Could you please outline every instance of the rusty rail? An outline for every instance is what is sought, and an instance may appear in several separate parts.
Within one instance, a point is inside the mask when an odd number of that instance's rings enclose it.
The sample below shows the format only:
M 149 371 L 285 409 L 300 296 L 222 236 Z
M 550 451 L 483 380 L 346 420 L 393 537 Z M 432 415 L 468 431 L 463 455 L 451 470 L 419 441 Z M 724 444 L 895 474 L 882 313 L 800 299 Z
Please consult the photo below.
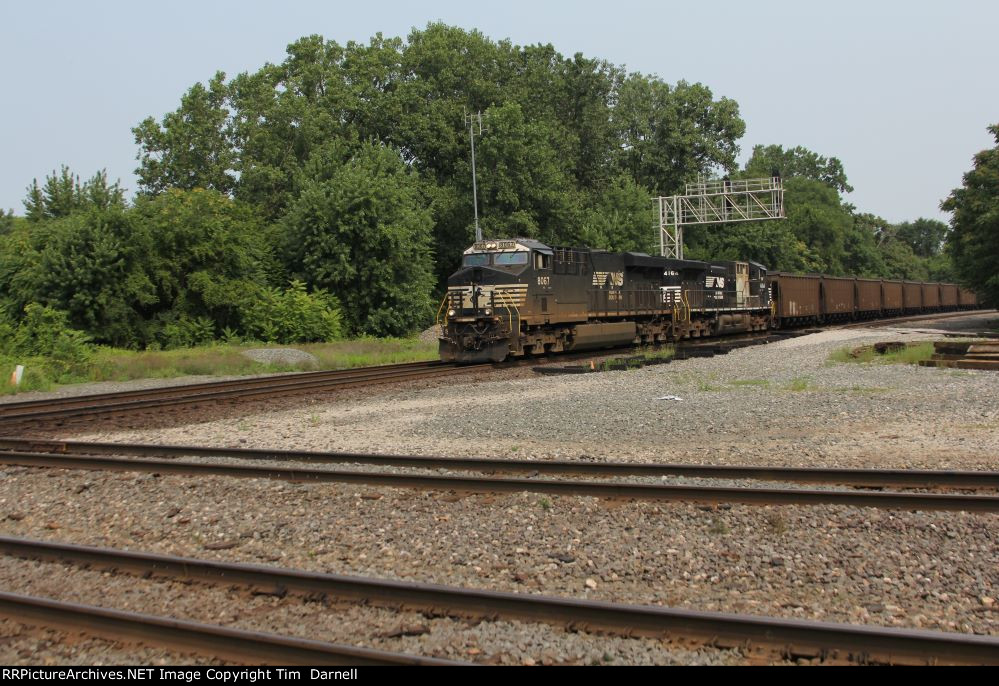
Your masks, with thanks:
M 882 488 L 887 487 L 987 489 L 999 488 L 999 472 L 987 471 L 873 469 L 785 467 L 735 465 L 650 463 L 567 460 L 534 460 L 476 457 L 417 456 L 194 446 L 110 443 L 33 439 L 0 438 L 0 451 L 51 453 L 55 454 L 131 456 L 173 458 L 180 457 L 221 457 L 252 461 L 296 462 L 318 464 L 355 464 L 464 471 L 604 476 L 668 476 L 832 484 Z
M 554 495 L 633 499 L 651 501 L 676 501 L 708 503 L 839 505 L 915 510 L 936 510 L 982 512 L 999 512 L 999 496 L 889 492 L 656 485 L 615 482 L 526 479 L 480 478 L 277 467 L 195 463 L 180 461 L 57 455 L 48 453 L 0 452 L 0 463 L 20 466 L 99 471 L 122 471 L 200 476 L 221 476 L 243 478 L 257 478 L 312 483 L 345 483 L 433 490 L 476 492 L 530 492 Z
M 764 649 L 789 657 L 817 657 L 866 663 L 907 664 L 999 664 L 999 637 L 845 624 L 626 604 L 455 587 L 404 581 L 366 578 L 179 557 L 5 537 L 0 537 L 0 553 L 16 557 L 63 562 L 145 576 L 188 579 L 215 584 L 236 585 L 272 593 L 293 593 L 312 597 L 323 594 L 391 607 L 419 608 L 448 615 L 512 619 L 560 625 L 573 629 L 617 634 L 690 639 L 721 648 Z
M 171 618 L 58 601 L 52 599 L 0 592 L 0 615 L 21 623 L 64 631 L 77 632 L 123 642 L 169 648 L 181 652 L 205 655 L 223 660 L 253 664 L 270 664 L 287 665 L 310 664 L 337 666 L 410 665 L 443 665 L 464 664 L 439 659 L 330 643 L 295 637 L 249 631 Z

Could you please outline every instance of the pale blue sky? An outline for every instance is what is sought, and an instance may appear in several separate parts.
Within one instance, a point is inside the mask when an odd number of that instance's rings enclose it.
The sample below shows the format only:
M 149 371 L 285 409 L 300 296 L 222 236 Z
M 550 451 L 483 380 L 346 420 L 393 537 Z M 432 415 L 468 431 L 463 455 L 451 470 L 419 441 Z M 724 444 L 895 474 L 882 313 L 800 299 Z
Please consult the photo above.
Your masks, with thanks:
M 48 0 L 42 3 L 0 1 L 0 72 L 6 95 L 0 113 L 0 206 L 23 214 L 24 187 L 64 163 L 85 177 L 103 167 L 133 192 L 136 148 L 129 129 L 145 117 L 175 109 L 184 90 L 221 69 L 231 75 L 282 60 L 287 43 L 314 32 L 339 42 L 364 41 L 377 32 L 393 37 L 436 20 L 482 31 L 493 39 L 509 38 L 517 44 L 552 43 L 564 54 L 579 52 L 670 80 L 698 81 L 739 102 L 748 130 L 741 143 L 744 160 L 754 144 L 800 145 L 841 159 L 856 191 L 847 198 L 859 208 L 898 221 L 924 216 L 944 218 L 937 206 L 970 167 L 973 154 L 993 144 L 985 126 L 999 122 L 999 3 L 989 0 L 786 2 L 782 1 L 644 2 L 630 0 L 565 2 L 535 0 L 347 3 L 287 0 L 131 2 Z

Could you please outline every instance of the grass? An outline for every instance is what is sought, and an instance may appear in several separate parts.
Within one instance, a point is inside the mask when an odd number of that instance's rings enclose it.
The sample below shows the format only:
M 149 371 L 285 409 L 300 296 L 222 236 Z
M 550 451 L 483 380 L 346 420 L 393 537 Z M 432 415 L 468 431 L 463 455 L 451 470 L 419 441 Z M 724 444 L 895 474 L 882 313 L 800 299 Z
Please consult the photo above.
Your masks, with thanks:
M 871 387 L 856 385 L 851 386 L 853 387 L 845 388 L 838 388 L 834 390 L 847 393 L 870 394 L 875 394 L 888 392 L 893 389 L 885 387 Z
M 218 344 L 194 348 L 163 351 L 136 351 L 99 347 L 86 367 L 70 375 L 61 375 L 53 371 L 50 362 L 42 358 L 22 360 L 0 359 L 0 395 L 39 390 L 49 390 L 57 386 L 52 379 L 61 378 L 64 383 L 75 383 L 170 378 L 193 375 L 232 376 L 298 371 L 313 369 L 325 370 L 432 360 L 438 355 L 436 342 L 424 342 L 415 337 L 405 339 L 391 338 L 381 339 L 369 338 L 287 346 L 258 343 L 237 345 Z M 310 366 L 258 363 L 241 355 L 246 349 L 261 348 L 295 348 L 309 353 L 317 358 L 318 364 Z M 16 364 L 25 364 L 25 372 L 20 387 L 13 387 L 7 382 Z
M 776 512 L 775 513 L 771 513 L 766 516 L 767 523 L 772 533 L 779 535 L 785 533 L 788 529 L 788 524 L 785 517 L 782 513 Z
M 742 380 L 729 381 L 730 385 L 741 388 L 756 387 L 766 388 L 769 387 L 769 381 L 760 379 L 748 379 Z
M 811 390 L 815 390 L 808 377 L 796 377 L 784 387 L 787 390 L 794 392 L 801 392 Z
M 833 363 L 862 364 L 878 363 L 887 364 L 918 364 L 922 361 L 928 360 L 934 355 L 934 346 L 932 342 L 905 345 L 902 349 L 879 355 L 871 345 L 858 348 L 843 348 L 835 350 L 829 356 L 828 361 Z
M 722 520 L 717 518 L 713 520 L 708 532 L 717 535 L 724 535 L 730 533 L 730 529 L 726 523 Z
M 643 347 L 639 350 L 639 354 L 647 360 L 659 360 L 670 359 L 674 357 L 676 351 L 674 345 L 661 345 L 659 346 L 647 346 Z

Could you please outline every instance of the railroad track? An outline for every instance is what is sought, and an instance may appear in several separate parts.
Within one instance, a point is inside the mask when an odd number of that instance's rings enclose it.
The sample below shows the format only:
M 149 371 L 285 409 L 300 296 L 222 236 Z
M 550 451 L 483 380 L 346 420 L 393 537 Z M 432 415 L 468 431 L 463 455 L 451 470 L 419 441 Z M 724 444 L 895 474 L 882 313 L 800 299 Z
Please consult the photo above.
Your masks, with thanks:
M 524 365 L 535 365 L 550 361 L 546 356 L 512 361 L 505 364 L 488 363 L 469 365 L 431 361 L 336 370 L 294 373 L 146 389 L 5 403 L 0 403 L 0 425 L 38 421 L 53 421 L 222 401 L 273 397 L 342 388 L 412 380 Z M 684 344 L 681 348 L 695 350 L 711 347 L 731 349 L 748 343 L 734 337 L 730 342 L 708 341 Z M 586 351 L 559 355 L 560 359 L 568 360 L 613 354 L 613 351 Z M 766 342 L 766 336 L 756 336 L 752 342 Z
M 45 422 L 221 401 L 238 400 L 286 395 L 460 374 L 491 367 L 492 365 L 459 365 L 433 361 L 428 362 L 315 372 L 309 372 L 140 390 L 0 404 L 0 425 L 21 424 L 33 422 Z
M 438 377 L 522 365 L 535 365 L 547 362 L 550 358 L 531 358 L 500 365 L 490 364 L 462 365 L 433 361 L 325 371 L 306 372 L 127 391 L 8 403 L 0 403 L 0 432 L 10 436 L 27 428 L 37 430 L 46 426 L 59 426 L 100 416 L 122 416 L 200 405 L 269 398 L 355 387 Z M 806 328 L 686 340 L 676 343 L 677 358 L 708 356 L 726 353 L 742 347 L 779 341 L 819 330 Z M 841 325 L 841 328 L 876 326 L 880 323 L 967 316 L 967 312 L 962 312 L 859 322 Z M 560 354 L 560 360 L 600 357 L 615 354 L 613 350 Z
M 793 489 L 645 484 L 640 483 L 517 478 L 474 477 L 340 470 L 324 470 L 298 467 L 225 464 L 156 459 L 57 454 L 44 452 L 0 451 L 0 464 L 33 467 L 96 471 L 116 471 L 193 476 L 216 476 L 280 480 L 307 483 L 342 483 L 372 486 L 480 493 L 512 493 L 527 492 L 551 495 L 582 496 L 664 502 L 731 503 L 762 505 L 839 505 L 910 510 L 933 510 L 999 513 L 999 496 L 937 493 Z
M 0 616 L 26 625 L 90 635 L 124 643 L 145 645 L 247 664 L 290 665 L 314 664 L 327 666 L 434 665 L 438 666 L 464 664 L 440 659 L 338 644 L 288 636 L 249 631 L 173 618 L 59 601 L 47 598 L 0 592 Z
M 228 448 L 176 445 L 134 444 L 53 440 L 0 438 L 0 451 L 24 452 L 92 456 L 98 455 L 173 458 L 183 457 L 230 458 L 251 461 L 294 462 L 313 464 L 354 464 L 462 471 L 541 474 L 565 476 L 577 475 L 622 477 L 628 476 L 736 479 L 842 485 L 873 488 L 897 487 L 922 488 L 999 489 L 999 472 L 983 471 L 826 468 L 618 462 L 572 460 L 531 460 L 504 458 L 420 456 L 241 448 Z
M 307 597 L 330 596 L 392 608 L 416 609 L 440 615 L 541 622 L 574 630 L 690 641 L 722 648 L 740 648 L 746 653 L 764 651 L 790 658 L 821 658 L 825 660 L 888 664 L 999 664 L 999 641 L 998 637 L 834 623 L 626 604 L 359 577 L 188 558 L 7 537 L 0 537 L 0 553 L 13 557 L 72 564 L 150 578 L 180 579 L 248 588 L 255 591 L 281 595 L 288 593 Z M 0 603 L 0 611 L 10 611 Z
M 997 310 L 980 310 L 967 310 L 956 312 L 917 315 L 867 320 L 841 325 L 837 328 L 871 328 L 899 323 L 913 322 L 916 321 L 948 319 L 964 317 L 981 314 L 995 314 Z

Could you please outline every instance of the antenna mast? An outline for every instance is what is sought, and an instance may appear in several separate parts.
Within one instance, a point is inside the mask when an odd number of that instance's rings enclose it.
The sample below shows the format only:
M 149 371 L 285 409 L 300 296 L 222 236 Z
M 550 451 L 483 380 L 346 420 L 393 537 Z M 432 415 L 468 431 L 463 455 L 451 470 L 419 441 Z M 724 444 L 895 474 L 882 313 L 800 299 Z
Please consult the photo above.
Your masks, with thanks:
M 478 126 L 478 133 L 480 137 L 484 130 L 482 123 L 482 113 L 480 111 L 475 114 L 465 114 L 465 124 L 469 126 L 471 143 L 472 178 L 473 184 L 473 204 L 475 220 L 475 240 L 478 242 L 483 240 L 479 220 L 477 202 L 477 183 L 475 153 L 475 147 L 476 125 Z

